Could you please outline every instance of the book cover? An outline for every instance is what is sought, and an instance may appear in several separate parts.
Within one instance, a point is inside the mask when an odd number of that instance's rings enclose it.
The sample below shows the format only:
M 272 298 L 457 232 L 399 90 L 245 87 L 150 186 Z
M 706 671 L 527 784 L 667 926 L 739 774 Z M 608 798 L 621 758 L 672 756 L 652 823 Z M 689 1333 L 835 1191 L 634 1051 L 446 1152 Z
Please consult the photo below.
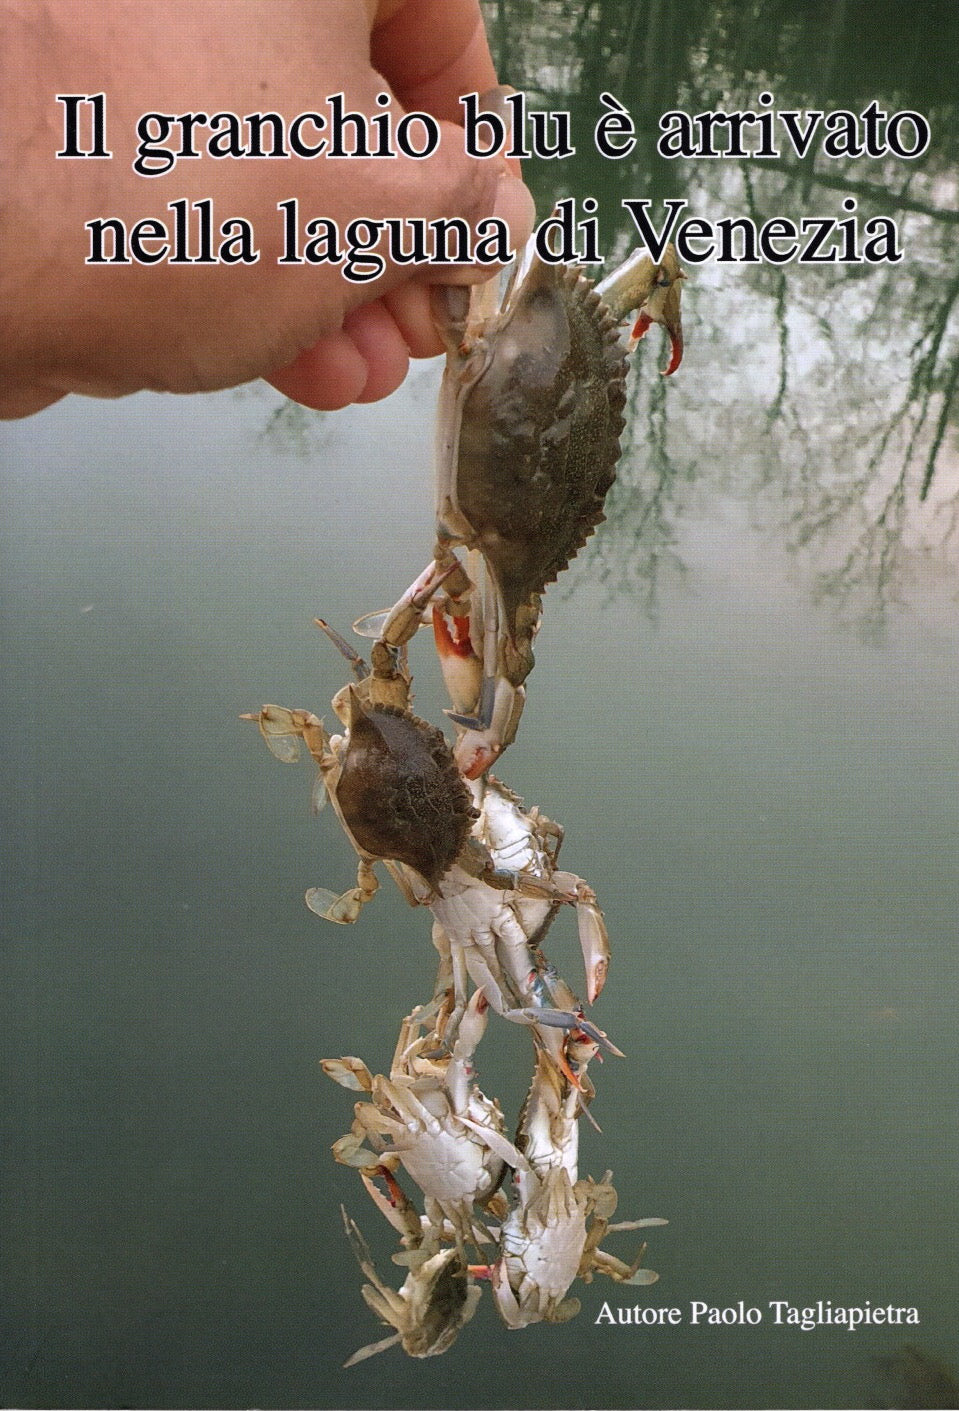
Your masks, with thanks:
M 352 926 L 331 926 L 303 905 L 306 888 L 351 889 L 357 858 L 331 808 L 312 816 L 309 760 L 280 767 L 242 716 L 275 701 L 336 723 L 330 703 L 351 670 L 312 619 L 346 633 L 356 617 L 390 606 L 433 554 L 433 441 L 441 362 L 421 363 L 386 401 L 330 413 L 307 412 L 261 384 L 194 397 L 71 398 L 0 429 L 4 1051 L 0 1402 L 35 1407 L 944 1407 L 957 1405 L 957 915 L 959 911 L 959 464 L 956 441 L 959 13 L 938 2 L 784 4 L 491 0 L 483 9 L 499 75 L 517 91 L 509 133 L 555 252 L 599 278 L 641 246 L 658 262 L 671 241 L 683 268 L 684 359 L 668 378 L 669 340 L 653 326 L 631 356 L 623 453 L 598 531 L 547 593 L 521 727 L 493 773 L 565 830 L 561 864 L 594 888 L 612 943 L 609 981 L 588 1015 L 623 1052 L 591 1063 L 593 1125 L 580 1117 L 579 1177 L 612 1175 L 622 1222 L 658 1217 L 669 1224 L 607 1234 L 602 1247 L 629 1265 L 643 1240 L 655 1284 L 576 1280 L 571 1321 L 507 1329 L 485 1278 L 477 1312 L 442 1356 L 414 1359 L 398 1347 L 344 1369 L 355 1350 L 390 1334 L 366 1304 L 340 1206 L 362 1232 L 382 1281 L 399 1288 L 398 1236 L 330 1146 L 350 1130 L 356 1094 L 330 1083 L 319 1061 L 351 1054 L 387 1074 L 402 1017 L 431 997 L 436 961 L 427 909 L 410 907 L 388 877 Z M 476 1082 L 501 1103 L 510 1140 L 534 1070 L 530 1030 L 492 1013 L 475 1056 Z M 409 643 L 417 713 L 452 732 L 429 632 Z M 545 948 L 573 989 L 586 991 L 573 908 L 562 907 Z M 142 218 L 155 217 L 178 192 L 144 181 Z M 70 120 L 51 94 L 50 132 Z

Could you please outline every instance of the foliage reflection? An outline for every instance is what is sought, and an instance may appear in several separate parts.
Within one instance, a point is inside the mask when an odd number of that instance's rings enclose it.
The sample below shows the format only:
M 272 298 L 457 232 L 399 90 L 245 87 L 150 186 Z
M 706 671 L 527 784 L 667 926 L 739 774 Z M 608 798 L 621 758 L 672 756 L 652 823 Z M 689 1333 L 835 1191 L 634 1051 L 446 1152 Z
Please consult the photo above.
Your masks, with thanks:
M 905 257 L 897 264 L 707 264 L 693 268 L 686 292 L 687 366 L 666 392 L 653 369 L 659 348 L 644 353 L 633 408 L 634 454 L 625 456 L 604 529 L 579 572 L 628 588 L 652 606 L 664 567 L 677 567 L 677 523 L 691 503 L 691 492 L 748 495 L 755 515 L 782 526 L 788 543 L 815 572 L 816 587 L 866 627 L 881 628 L 889 605 L 946 572 L 959 516 L 959 461 L 955 447 L 959 343 L 954 315 L 959 289 L 954 256 L 959 218 L 957 107 L 950 66 L 930 63 L 929 32 L 940 54 L 959 53 L 959 13 L 954 6 L 920 0 L 905 27 L 901 8 L 888 3 L 722 4 L 668 0 L 487 0 L 486 10 L 502 73 L 537 106 L 570 110 L 577 153 L 565 161 L 527 164 L 542 216 L 563 195 L 599 200 L 602 251 L 614 260 L 636 241 L 623 199 L 649 198 L 659 226 L 663 200 L 685 197 L 688 213 L 709 221 L 746 214 L 759 224 L 775 215 L 845 215 L 842 202 L 852 198 L 861 224 L 876 214 L 896 219 Z M 664 112 L 755 109 L 762 90 L 774 93 L 776 108 L 917 110 L 930 122 L 933 140 L 916 160 L 783 155 L 780 160 L 678 158 L 667 162 L 655 149 Z M 591 139 L 604 90 L 614 93 L 635 119 L 639 141 L 630 155 L 616 162 L 598 157 Z

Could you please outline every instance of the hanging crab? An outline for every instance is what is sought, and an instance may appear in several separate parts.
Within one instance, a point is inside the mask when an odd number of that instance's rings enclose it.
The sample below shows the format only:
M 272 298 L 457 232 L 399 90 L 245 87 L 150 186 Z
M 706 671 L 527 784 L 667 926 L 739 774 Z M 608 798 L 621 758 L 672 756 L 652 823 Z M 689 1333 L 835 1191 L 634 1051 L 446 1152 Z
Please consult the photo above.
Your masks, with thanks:
M 489 1280 L 498 1309 L 511 1330 L 539 1321 L 562 1322 L 575 1315 L 580 1303 L 568 1293 L 577 1276 L 588 1283 L 598 1271 L 621 1283 L 651 1284 L 658 1276 L 641 1267 L 645 1244 L 630 1265 L 600 1248 L 605 1234 L 664 1224 L 658 1218 L 610 1224 L 617 1198 L 608 1171 L 601 1182 L 577 1179 L 578 1119 L 595 1093 L 585 1071 L 598 1046 L 583 1029 L 573 1029 L 564 1039 L 566 1077 L 541 1047 L 514 1146 L 504 1135 L 500 1108 L 481 1093 L 474 1081 L 473 1056 L 486 1028 L 487 1003 L 479 990 L 473 994 L 451 1050 L 443 1044 L 448 1007 L 436 1000 L 404 1019 L 388 1079 L 375 1075 L 356 1057 L 322 1061 L 325 1072 L 343 1087 L 370 1094 L 373 1101 L 357 1103 L 352 1131 L 333 1145 L 337 1160 L 358 1168 L 369 1196 L 401 1237 L 402 1250 L 393 1259 L 411 1271 L 399 1292 L 382 1283 L 356 1226 L 347 1219 L 347 1230 L 364 1272 L 373 1282 L 362 1290 L 368 1305 L 397 1330 L 393 1336 L 359 1350 L 347 1366 L 399 1342 L 411 1356 L 431 1356 L 446 1350 L 480 1298 L 472 1279 Z M 394 1176 L 400 1163 L 425 1197 L 421 1216 Z M 495 1241 L 500 1251 L 493 1263 L 467 1264 L 465 1250 Z M 514 1174 L 515 1194 L 513 1207 L 499 1186 L 506 1168 Z
M 421 1358 L 442 1354 L 450 1347 L 461 1329 L 473 1316 L 482 1292 L 472 1278 L 463 1252 L 455 1247 L 441 1247 L 438 1232 L 430 1231 L 418 1249 L 409 1252 L 405 1260 L 410 1270 L 400 1289 L 396 1291 L 379 1277 L 367 1245 L 354 1221 L 342 1210 L 345 1229 L 361 1269 L 370 1281 L 361 1288 L 364 1299 L 373 1312 L 396 1331 L 388 1337 L 359 1349 L 344 1365 L 349 1367 L 398 1343 L 409 1356 Z
M 637 252 L 595 288 L 573 268 L 531 256 L 521 277 L 514 270 L 498 305 L 494 281 L 470 291 L 453 285 L 434 290 L 434 313 L 448 350 L 437 418 L 436 546 L 434 559 L 391 612 L 359 620 L 357 630 L 398 646 L 410 639 L 430 602 L 437 649 L 454 706 L 449 713 L 461 732 L 453 754 L 466 777 L 477 778 L 514 738 L 524 703 L 524 683 L 534 663 L 532 645 L 540 622 L 542 593 L 577 554 L 600 521 L 619 458 L 629 349 L 655 321 L 666 326 L 673 348 L 666 375 L 676 370 L 682 357 L 680 291 L 683 274 L 671 245 L 659 263 Z M 622 319 L 639 310 L 628 346 L 619 334 Z M 453 551 L 462 546 L 468 550 L 465 567 Z
M 604 918 L 593 889 L 581 878 L 556 866 L 565 830 L 535 807 L 526 811 L 521 798 L 495 777 L 487 775 L 472 785 L 472 792 L 480 813 L 472 832 L 487 848 L 499 868 L 520 875 L 549 879 L 554 886 L 575 895 L 579 939 L 584 962 L 588 1003 L 594 1003 L 605 986 L 610 960 L 610 946 Z M 509 901 L 517 927 L 501 924 L 497 931 L 502 967 L 522 992 L 525 981 L 543 981 L 554 999 L 560 983 L 541 955 L 541 943 L 560 906 L 555 897 L 530 895 L 518 890 Z
M 517 1329 L 539 1321 L 565 1322 L 579 1311 L 579 1301 L 567 1294 L 577 1276 L 588 1283 L 597 1271 L 620 1283 L 653 1284 L 659 1276 L 641 1266 L 645 1244 L 630 1265 L 598 1248 L 606 1233 L 666 1224 L 657 1218 L 610 1224 L 618 1199 L 608 1171 L 600 1183 L 578 1177 L 578 1117 L 594 1094 L 585 1068 L 598 1049 L 586 1033 L 572 1031 L 566 1041 L 567 1057 L 576 1082 L 567 1079 L 541 1053 L 521 1116 L 516 1142 L 528 1165 L 515 1171 L 516 1202 L 501 1226 L 499 1261 L 481 1272 L 491 1280 L 495 1302 L 508 1328 Z
M 545 864 L 537 867 L 501 865 L 496 853 L 473 830 L 481 815 L 440 731 L 396 705 L 373 703 L 376 682 L 357 658 L 358 683 L 338 692 L 333 704 L 346 727 L 345 735 L 327 735 L 320 720 L 311 712 L 270 705 L 242 717 L 256 722 L 272 753 L 288 763 L 297 759 L 301 739 L 318 765 L 318 798 L 329 797 L 358 858 L 356 885 L 340 895 L 315 887 L 306 893 L 308 907 L 326 920 L 352 924 L 380 886 L 373 865 L 382 860 L 410 903 L 429 907 L 435 917 L 434 940 L 441 952 L 441 972 L 451 969 L 455 1010 L 449 1028 L 453 1035 L 467 1003 L 466 974 L 470 975 L 496 1011 L 522 1024 L 587 1025 L 596 1039 L 614 1053 L 619 1052 L 599 1029 L 585 1021 L 577 1003 L 561 1010 L 508 983 L 496 955 L 497 941 L 510 933 L 524 947 L 527 937 L 513 905 L 523 896 L 545 902 L 544 915 L 563 903 L 577 907 L 584 952 L 593 962 L 588 985 L 594 998 L 605 972 L 605 932 L 594 894 L 581 879 Z M 392 693 L 405 678 L 400 672 L 386 683 Z M 535 954 L 529 951 L 526 971 L 538 968 Z
M 458 1243 L 489 1241 L 490 1232 L 476 1223 L 473 1205 L 486 1203 L 498 1188 L 506 1167 L 527 1169 L 524 1156 L 506 1136 L 501 1108 L 483 1094 L 475 1082 L 473 1056 L 487 1026 L 488 1006 L 482 990 L 473 993 L 451 1046 L 444 1043 L 448 1006 L 437 1003 L 415 1011 L 403 1021 L 389 1076 L 373 1075 L 356 1057 L 321 1061 L 325 1072 L 342 1086 L 369 1094 L 373 1101 L 356 1103 L 353 1130 L 333 1146 L 337 1161 L 360 1168 L 370 1196 L 397 1230 L 415 1245 L 426 1225 L 447 1230 Z M 425 1219 L 421 1222 L 393 1176 L 398 1161 L 425 1196 Z M 385 1180 L 389 1195 L 381 1197 L 373 1178 Z
M 287 763 L 299 758 L 298 740 L 303 740 L 318 766 L 319 797 L 328 796 L 359 858 L 355 887 L 338 896 L 316 887 L 306 894 L 309 907 L 327 919 L 343 923 L 354 922 L 363 906 L 380 887 L 372 863 L 383 860 L 408 899 L 416 905 L 420 898 L 413 892 L 405 869 L 412 869 L 431 896 L 466 845 L 476 813 L 441 732 L 409 712 L 392 705 L 364 705 L 353 687 L 336 699 L 347 734 L 327 736 L 321 721 L 311 712 L 270 705 L 242 717 L 257 722 L 272 753 Z
M 678 263 L 672 250 L 658 266 L 647 255 L 630 259 L 597 290 L 571 266 L 548 264 L 534 254 L 523 277 L 508 284 L 500 309 L 487 310 L 491 284 L 474 294 L 453 285 L 437 291 L 434 302 L 448 351 L 438 419 L 437 538 L 442 551 L 460 543 L 481 550 L 497 589 L 508 643 L 521 640 L 520 610 L 540 594 L 582 547 L 602 516 L 603 501 L 615 475 L 626 395 L 627 353 L 618 329 L 626 314 L 642 308 L 645 321 L 667 317 L 664 291 L 676 294 L 670 308 L 674 339 L 678 339 Z

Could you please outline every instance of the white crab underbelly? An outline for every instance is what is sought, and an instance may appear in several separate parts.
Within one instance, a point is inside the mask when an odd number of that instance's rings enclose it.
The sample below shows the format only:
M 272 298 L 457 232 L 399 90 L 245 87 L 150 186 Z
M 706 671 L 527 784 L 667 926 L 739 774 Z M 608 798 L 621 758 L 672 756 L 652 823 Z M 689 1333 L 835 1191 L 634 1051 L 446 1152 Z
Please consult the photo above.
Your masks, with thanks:
M 531 1301 L 539 1314 L 563 1300 L 577 1275 L 582 1259 L 587 1236 L 585 1212 L 579 1210 L 550 1226 L 544 1226 L 538 1219 L 524 1219 L 522 1210 L 514 1210 L 503 1225 L 502 1246 L 509 1282 L 522 1306 Z
M 516 894 L 496 889 L 469 875 L 458 866 L 454 866 L 442 881 L 439 895 L 433 901 L 430 908 L 435 919 L 452 941 L 467 945 L 472 941 L 483 945 L 516 923 L 515 913 L 508 900 Z
M 420 1137 L 415 1145 L 405 1150 L 399 1145 L 395 1148 L 406 1171 L 426 1195 L 444 1203 L 470 1202 L 489 1193 L 501 1174 L 503 1163 L 470 1132 L 453 1119 L 436 1136 Z

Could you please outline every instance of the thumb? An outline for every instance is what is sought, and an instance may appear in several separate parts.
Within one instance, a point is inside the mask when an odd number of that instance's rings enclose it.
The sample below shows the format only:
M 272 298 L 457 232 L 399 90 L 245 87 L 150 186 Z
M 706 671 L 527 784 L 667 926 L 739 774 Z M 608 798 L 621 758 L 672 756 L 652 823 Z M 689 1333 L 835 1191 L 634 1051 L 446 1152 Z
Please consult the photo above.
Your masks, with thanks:
M 282 392 L 307 406 L 332 410 L 358 400 L 376 400 L 394 390 L 405 376 L 409 355 L 430 356 L 443 351 L 429 307 L 428 283 L 477 283 L 491 278 L 498 266 L 524 245 L 534 225 L 535 207 L 528 189 L 500 158 L 480 159 L 465 153 L 462 129 L 451 123 L 433 121 L 430 155 L 352 159 L 348 176 L 363 175 L 349 190 L 341 186 L 338 201 L 351 221 L 390 220 L 391 228 L 379 241 L 375 252 L 386 265 L 376 279 L 358 283 L 343 280 L 341 325 L 310 341 L 292 363 L 273 370 L 268 379 Z M 477 226 L 481 237 L 496 231 L 499 237 L 485 240 L 477 251 Z M 414 264 L 412 257 L 426 255 L 427 263 Z M 492 217 L 502 224 L 495 226 L 481 225 Z M 487 263 L 474 263 L 477 252 L 485 256 Z M 437 254 L 444 256 L 443 264 L 428 261 Z M 390 113 L 403 117 L 403 109 L 397 105 Z
M 500 157 L 478 158 L 465 153 L 462 128 L 450 122 L 436 122 L 433 131 L 439 135 L 428 156 L 418 157 L 404 155 L 377 165 L 364 163 L 369 180 L 362 197 L 363 209 L 355 212 L 357 216 L 378 214 L 403 221 L 402 239 L 393 243 L 394 249 L 379 247 L 390 268 L 349 303 L 353 305 L 380 294 L 414 274 L 431 282 L 476 282 L 489 278 L 497 263 L 504 263 L 525 244 L 533 228 L 536 210 L 529 190 Z M 430 263 L 414 265 L 407 256 L 412 251 L 425 252 Z M 486 263 L 473 264 L 478 252 Z M 501 228 L 488 223 L 493 220 L 501 223 Z

